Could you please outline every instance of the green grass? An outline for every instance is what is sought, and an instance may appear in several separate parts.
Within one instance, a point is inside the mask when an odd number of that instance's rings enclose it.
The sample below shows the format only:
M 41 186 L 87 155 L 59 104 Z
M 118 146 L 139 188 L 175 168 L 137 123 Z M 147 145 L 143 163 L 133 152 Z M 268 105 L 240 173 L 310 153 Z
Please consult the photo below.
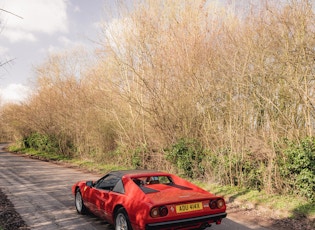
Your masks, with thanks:
M 69 158 L 65 156 L 60 155 L 51 153 L 48 153 L 37 151 L 34 150 L 34 151 L 26 153 L 33 156 L 37 156 L 40 159 L 44 159 L 54 161 L 66 161 L 70 159 L 71 158 Z
M 111 164 L 107 164 L 97 163 L 91 160 L 84 160 L 75 158 L 70 160 L 64 161 L 72 165 L 77 166 L 83 169 L 93 172 L 99 173 L 103 173 L 114 170 L 120 170 L 127 169 L 123 167 L 118 165 Z
M 98 173 L 103 173 L 114 170 L 120 170 L 127 169 L 119 165 L 96 162 L 94 160 L 88 159 L 70 158 L 66 156 L 60 155 L 53 153 L 48 153 L 40 151 L 37 151 L 31 148 L 20 148 L 13 145 L 9 147 L 9 151 L 22 153 L 22 154 L 38 159 L 48 161 L 52 161 L 62 163 L 66 163 L 72 166 L 81 168 L 88 171 Z

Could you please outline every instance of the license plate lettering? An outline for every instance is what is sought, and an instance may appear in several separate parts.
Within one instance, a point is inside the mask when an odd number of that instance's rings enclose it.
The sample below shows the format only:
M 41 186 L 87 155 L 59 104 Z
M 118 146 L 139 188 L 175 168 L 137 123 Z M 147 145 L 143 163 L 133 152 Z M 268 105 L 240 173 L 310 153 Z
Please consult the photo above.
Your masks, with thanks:
M 200 202 L 196 202 L 198 203 L 193 203 L 187 204 L 177 205 L 176 208 L 176 212 L 179 213 L 194 211 L 198 210 L 202 210 L 203 206 L 202 208 L 202 203 Z

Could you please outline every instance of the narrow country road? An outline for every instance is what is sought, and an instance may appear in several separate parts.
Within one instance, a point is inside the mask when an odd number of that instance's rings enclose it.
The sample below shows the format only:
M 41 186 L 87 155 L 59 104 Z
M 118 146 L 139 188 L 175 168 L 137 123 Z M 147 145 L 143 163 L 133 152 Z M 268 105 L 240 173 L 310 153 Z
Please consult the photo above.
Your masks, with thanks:
M 4 144 L 0 144 L 0 187 L 14 205 L 16 210 L 22 217 L 26 223 L 31 229 L 42 230 L 53 230 L 60 229 L 69 230 L 73 229 L 78 230 L 96 230 L 101 229 L 110 230 L 114 229 L 105 222 L 91 215 L 83 216 L 77 214 L 74 205 L 74 200 L 71 193 L 71 187 L 76 181 L 80 180 L 97 179 L 100 175 L 84 173 L 78 170 L 65 167 L 51 163 L 23 157 L 16 154 L 9 153 L 3 150 Z M 208 230 L 247 230 L 251 229 L 262 230 L 268 230 L 265 228 L 254 226 L 246 226 L 235 222 L 227 218 L 223 220 L 221 225 L 214 225 Z

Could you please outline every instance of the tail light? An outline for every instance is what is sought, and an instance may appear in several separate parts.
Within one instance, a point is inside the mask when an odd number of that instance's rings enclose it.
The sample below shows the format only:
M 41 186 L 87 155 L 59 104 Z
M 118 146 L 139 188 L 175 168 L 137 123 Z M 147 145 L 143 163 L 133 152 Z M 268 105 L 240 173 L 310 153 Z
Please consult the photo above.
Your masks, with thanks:
M 225 206 L 225 203 L 223 199 L 221 198 L 213 200 L 212 201 L 211 199 L 209 205 L 211 209 L 220 209 Z
M 225 206 L 225 203 L 223 199 L 218 199 L 217 202 L 217 208 L 220 209 Z
M 168 210 L 166 206 L 162 206 L 159 208 L 160 216 L 162 216 L 162 217 L 167 215 L 168 214 Z
M 168 210 L 166 206 L 159 206 L 161 207 L 156 207 L 152 208 L 150 213 L 151 217 L 155 218 L 158 217 L 163 217 L 167 215 L 168 214 Z

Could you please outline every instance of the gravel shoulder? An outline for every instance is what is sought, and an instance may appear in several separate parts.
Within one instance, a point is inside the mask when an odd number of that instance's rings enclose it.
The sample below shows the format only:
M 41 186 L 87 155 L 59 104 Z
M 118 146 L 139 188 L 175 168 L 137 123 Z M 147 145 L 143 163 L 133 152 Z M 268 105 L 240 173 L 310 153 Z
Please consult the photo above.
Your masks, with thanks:
M 29 229 L 24 221 L 16 210 L 11 202 L 7 197 L 5 193 L 0 189 L 0 229 L 7 230 L 29 230 Z

